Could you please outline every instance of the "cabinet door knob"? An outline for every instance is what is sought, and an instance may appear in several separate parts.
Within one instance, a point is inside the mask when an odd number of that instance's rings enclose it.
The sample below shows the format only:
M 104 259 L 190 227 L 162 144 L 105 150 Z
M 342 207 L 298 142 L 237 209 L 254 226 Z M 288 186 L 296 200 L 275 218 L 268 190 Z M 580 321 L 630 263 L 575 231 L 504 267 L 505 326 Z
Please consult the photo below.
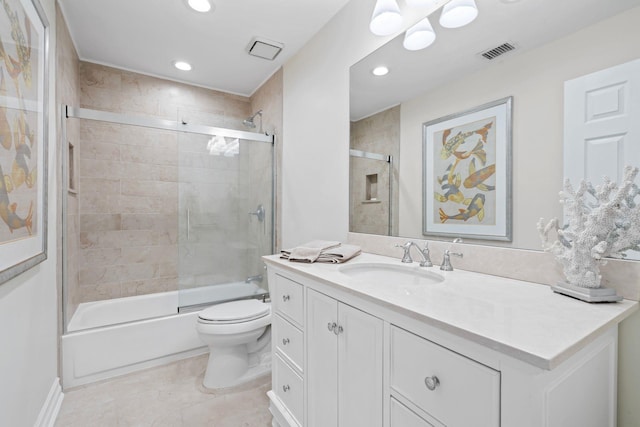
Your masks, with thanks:
M 424 381 L 426 386 L 429 390 L 434 391 L 440 384 L 440 382 L 436 375 L 430 377 L 426 377 Z
M 283 338 L 282 343 L 284 344 L 282 345 L 286 345 L 289 344 L 290 340 L 287 338 Z
M 283 295 L 282 299 L 283 299 L 284 302 L 286 302 L 290 300 L 290 296 L 288 295 Z
M 338 334 L 343 333 L 344 330 L 342 326 L 336 326 L 338 327 L 334 327 L 333 331 L 335 335 L 340 335 Z
M 290 390 L 290 386 L 288 385 L 283 385 L 283 387 L 282 387 L 284 392 L 288 392 Z
M 336 329 L 337 325 L 335 322 L 329 322 L 327 325 L 329 331 L 335 332 L 335 327 Z

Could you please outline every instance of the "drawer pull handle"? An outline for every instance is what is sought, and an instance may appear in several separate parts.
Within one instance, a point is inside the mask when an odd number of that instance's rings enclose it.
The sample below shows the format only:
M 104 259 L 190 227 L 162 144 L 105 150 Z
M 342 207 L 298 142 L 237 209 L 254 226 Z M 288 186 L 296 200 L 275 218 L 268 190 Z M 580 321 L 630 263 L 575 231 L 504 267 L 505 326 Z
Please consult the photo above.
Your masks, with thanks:
M 282 300 L 283 298 L 283 302 L 286 302 L 290 300 L 290 296 L 288 295 L 283 295 Z
M 290 386 L 288 385 L 283 385 L 283 387 L 282 387 L 284 392 L 288 392 L 290 390 Z
M 333 322 L 329 322 L 327 325 L 329 331 L 335 333 L 335 328 L 337 327 L 337 323 Z
M 283 345 L 285 345 L 289 344 L 290 340 L 288 338 L 284 338 L 282 341 Z
M 426 386 L 430 391 L 434 391 L 440 384 L 440 382 L 437 376 L 432 376 L 430 377 L 426 377 L 424 381 Z
M 342 326 L 338 326 L 334 328 L 333 331 L 335 335 L 340 335 L 338 334 L 343 333 L 344 330 Z

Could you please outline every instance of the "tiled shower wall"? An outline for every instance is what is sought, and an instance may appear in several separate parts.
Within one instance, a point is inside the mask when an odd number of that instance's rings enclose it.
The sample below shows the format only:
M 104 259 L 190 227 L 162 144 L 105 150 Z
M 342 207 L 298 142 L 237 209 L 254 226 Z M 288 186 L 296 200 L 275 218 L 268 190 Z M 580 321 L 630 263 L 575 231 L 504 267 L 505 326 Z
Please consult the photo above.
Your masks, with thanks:
M 381 161 L 354 157 L 350 157 L 350 200 L 349 229 L 353 232 L 383 235 L 389 235 L 389 207 L 392 206 L 392 212 L 398 212 L 398 185 L 400 130 L 400 106 L 396 106 L 376 114 L 351 123 L 350 134 L 350 148 L 393 157 L 391 172 L 388 163 Z M 377 180 L 375 186 L 375 196 L 367 194 L 367 176 L 375 176 Z M 398 216 L 391 218 L 391 232 L 394 236 L 398 231 Z M 392 200 L 389 199 L 389 185 L 392 185 Z M 369 198 L 375 197 L 374 201 Z
M 177 145 L 176 134 L 172 132 L 86 120 L 80 120 L 79 197 L 80 239 L 79 302 L 84 302 L 144 294 L 177 289 L 177 212 L 178 190 Z
M 248 211 L 255 208 L 252 197 L 267 190 L 254 185 L 251 194 L 242 194 L 217 172 L 213 175 L 209 167 L 229 169 L 233 161 L 242 162 L 232 181 L 250 180 L 250 188 L 260 174 L 264 175 L 267 166 L 248 150 L 237 159 L 215 159 L 198 152 L 206 143 L 201 136 L 74 119 L 67 122 L 79 122 L 80 136 L 76 149 L 79 155 L 78 230 L 71 230 L 68 237 L 79 242 L 77 285 L 69 293 L 68 307 L 73 307 L 82 302 L 159 292 L 176 289 L 179 259 L 178 235 L 187 231 L 177 226 L 184 223 L 184 212 L 178 209 L 178 187 L 180 181 L 190 177 L 201 182 L 216 182 L 231 198 L 211 200 L 214 205 L 235 204 L 238 225 L 202 228 L 199 239 L 206 237 L 221 242 L 207 257 L 245 258 L 249 245 L 255 253 L 261 242 L 243 246 L 241 254 L 234 250 L 242 239 L 232 231 L 251 232 L 251 224 L 247 227 Z M 99 65 L 80 62 L 80 106 L 98 110 L 168 119 L 245 130 L 241 122 L 256 109 L 270 107 L 253 107 L 250 98 L 195 87 Z M 275 86 L 276 96 L 282 97 L 281 71 L 264 86 Z M 207 212 L 194 211 L 194 220 L 208 225 Z M 275 120 L 274 130 L 281 128 L 282 118 L 281 107 L 275 109 Z M 195 194 L 209 199 L 216 197 L 194 184 Z M 257 266 L 244 266 L 249 274 L 255 274 Z M 188 164 L 198 157 L 207 164 Z M 184 168 L 179 172 L 179 158 Z M 225 272 L 218 272 L 218 277 L 225 276 Z M 69 277 L 75 273 L 70 267 Z M 73 278 L 67 282 L 72 287 Z

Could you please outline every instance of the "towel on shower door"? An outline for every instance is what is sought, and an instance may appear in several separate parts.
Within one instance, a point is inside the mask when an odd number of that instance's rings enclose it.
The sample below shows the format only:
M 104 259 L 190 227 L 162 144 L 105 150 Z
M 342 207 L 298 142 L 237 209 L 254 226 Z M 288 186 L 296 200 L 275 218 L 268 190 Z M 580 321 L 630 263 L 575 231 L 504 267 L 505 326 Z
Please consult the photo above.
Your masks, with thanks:
M 339 247 L 342 243 L 335 241 L 314 240 L 294 248 L 281 251 L 281 258 L 288 259 L 291 261 L 304 262 L 310 263 L 314 262 L 318 259 L 322 252 L 330 249 Z

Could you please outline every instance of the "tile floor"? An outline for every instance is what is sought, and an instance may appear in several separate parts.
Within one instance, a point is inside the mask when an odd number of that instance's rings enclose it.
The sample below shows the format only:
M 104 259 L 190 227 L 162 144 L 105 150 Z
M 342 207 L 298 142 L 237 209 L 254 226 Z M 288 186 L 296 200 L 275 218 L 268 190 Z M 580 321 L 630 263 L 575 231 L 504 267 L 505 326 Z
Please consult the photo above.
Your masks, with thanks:
M 176 427 L 180 426 L 189 427 L 264 427 L 271 426 L 271 416 L 268 410 L 268 400 L 266 393 L 271 387 L 271 377 L 267 375 L 243 386 L 216 392 L 205 389 L 201 384 L 206 366 L 208 354 L 116 378 L 66 391 L 55 427 L 138 427 L 149 426 Z

